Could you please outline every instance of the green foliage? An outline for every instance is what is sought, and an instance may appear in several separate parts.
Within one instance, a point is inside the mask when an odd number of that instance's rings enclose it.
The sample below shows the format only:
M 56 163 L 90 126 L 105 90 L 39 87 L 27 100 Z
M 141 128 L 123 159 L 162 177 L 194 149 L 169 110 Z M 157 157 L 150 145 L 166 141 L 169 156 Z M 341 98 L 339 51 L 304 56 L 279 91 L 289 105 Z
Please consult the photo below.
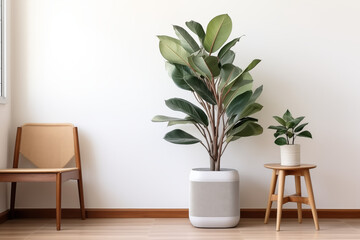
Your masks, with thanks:
M 216 17 L 211 20 L 208 25 L 207 28 L 204 41 L 204 46 L 205 50 L 211 54 L 212 53 L 217 51 L 226 41 L 230 35 L 230 34 L 232 30 L 232 21 L 230 17 L 226 14 L 224 14 Z
M 165 140 L 176 144 L 194 144 L 200 142 L 200 140 L 182 130 L 178 129 L 176 129 L 167 133 L 164 137 Z
M 201 43 L 203 43 L 205 36 L 205 32 L 202 26 L 198 23 L 194 21 L 188 21 L 190 22 L 186 22 L 186 26 L 194 33 L 198 36 Z
M 216 100 L 214 96 L 210 90 L 204 82 L 195 77 L 192 77 L 187 80 L 186 81 L 186 82 L 202 99 L 211 104 L 214 105 L 216 104 Z
M 205 141 L 199 139 L 179 129 L 174 130 L 165 135 L 165 140 L 177 144 L 190 144 L 201 143 L 209 153 L 211 161 L 211 170 L 220 170 L 220 160 L 227 144 L 240 138 L 259 135 L 263 132 L 263 128 L 257 123 L 257 119 L 251 116 L 262 109 L 262 105 L 256 102 L 262 91 L 262 85 L 254 91 L 252 90 L 253 80 L 249 72 L 261 61 L 256 58 L 243 70 L 233 64 L 236 55 L 231 49 L 240 41 L 240 36 L 226 43 L 232 31 L 232 20 L 226 13 L 213 18 L 207 26 L 206 33 L 200 23 L 193 21 L 186 22 L 187 28 L 191 31 L 190 33 L 180 26 L 173 26 L 177 38 L 166 36 L 158 36 L 160 52 L 166 61 L 166 68 L 171 78 L 178 87 L 193 94 L 199 106 L 180 98 L 172 98 L 164 102 L 171 109 L 185 114 L 185 118 L 180 118 L 158 115 L 153 118 L 152 122 L 167 122 L 169 126 L 184 124 L 192 124 L 197 128 Z M 201 43 L 197 43 L 191 34 L 196 34 Z M 213 54 L 219 50 L 218 55 Z M 214 168 L 216 162 L 216 169 Z
M 191 87 L 187 84 L 185 80 L 191 77 L 192 77 L 191 71 L 187 66 L 176 64 L 172 64 L 168 62 L 166 62 L 165 67 L 168 72 L 169 76 L 173 79 L 174 83 L 180 88 L 186 90 L 193 91 Z
M 275 144 L 280 145 L 285 145 L 294 144 L 296 137 L 301 137 L 312 138 L 312 134 L 308 131 L 302 131 L 304 128 L 308 123 L 304 123 L 300 125 L 299 126 L 300 122 L 306 117 L 302 117 L 294 118 L 292 115 L 289 110 L 288 110 L 284 113 L 282 118 L 278 116 L 273 116 L 273 117 L 277 122 L 281 124 L 280 126 L 270 126 L 267 128 L 272 129 L 277 131 L 274 134 L 275 139 Z M 284 135 L 286 136 L 281 136 Z
M 235 58 L 235 54 L 232 50 L 228 50 L 222 58 L 220 58 L 220 64 L 223 65 L 228 64 L 228 63 L 232 64 Z
M 166 105 L 171 109 L 175 111 L 179 111 L 184 113 L 191 117 L 196 122 L 205 126 L 208 126 L 208 119 L 206 114 L 200 108 L 188 101 L 180 98 L 172 98 L 165 101 Z
M 240 39 L 240 37 L 238 38 L 236 38 L 228 43 L 223 47 L 221 49 L 218 54 L 218 58 L 220 58 L 220 59 L 224 57 L 227 53 Z
M 180 124 L 192 124 L 197 123 L 190 117 L 189 116 L 183 119 L 179 118 L 170 117 L 161 115 L 156 115 L 158 116 L 153 117 L 152 121 L 155 122 L 168 122 L 168 126 L 170 126 Z
M 159 45 L 162 56 L 167 60 L 172 63 L 175 63 L 183 65 L 189 65 L 188 60 L 187 60 L 190 55 L 190 53 L 185 50 L 181 45 L 180 41 L 176 39 L 166 36 L 157 36 L 160 40 Z
M 179 26 L 174 25 L 173 27 L 175 32 L 179 39 L 181 44 L 185 49 L 187 51 L 191 53 L 192 53 L 197 51 L 201 49 L 197 43 L 186 30 Z

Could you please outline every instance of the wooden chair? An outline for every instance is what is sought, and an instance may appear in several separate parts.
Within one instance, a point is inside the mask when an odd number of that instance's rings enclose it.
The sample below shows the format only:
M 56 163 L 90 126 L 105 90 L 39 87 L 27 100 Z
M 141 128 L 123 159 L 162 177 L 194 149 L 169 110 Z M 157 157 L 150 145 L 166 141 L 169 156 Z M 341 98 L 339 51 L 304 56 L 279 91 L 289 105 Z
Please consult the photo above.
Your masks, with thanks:
M 11 182 L 10 218 L 14 216 L 16 188 L 17 182 L 56 182 L 56 226 L 59 231 L 61 227 L 61 194 L 62 182 L 69 180 L 77 180 L 81 214 L 81 218 L 85 220 L 85 215 L 83 191 L 80 156 L 77 126 L 76 128 L 71 124 L 27 124 L 17 128 L 17 132 L 15 145 L 13 165 L 13 169 L 0 169 L 0 182 Z M 38 168 L 18 168 L 20 155 L 33 163 Z M 76 167 L 72 168 L 65 168 L 66 165 L 75 158 Z

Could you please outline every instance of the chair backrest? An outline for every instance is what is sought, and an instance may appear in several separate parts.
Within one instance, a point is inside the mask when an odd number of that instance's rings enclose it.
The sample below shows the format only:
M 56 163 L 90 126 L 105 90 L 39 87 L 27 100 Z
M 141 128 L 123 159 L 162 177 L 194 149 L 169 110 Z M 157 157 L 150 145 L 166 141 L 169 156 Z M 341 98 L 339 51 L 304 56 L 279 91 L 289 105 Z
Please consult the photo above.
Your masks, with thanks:
M 71 124 L 24 124 L 21 129 L 19 152 L 27 159 L 39 168 L 63 168 L 75 155 L 75 147 L 74 126 Z

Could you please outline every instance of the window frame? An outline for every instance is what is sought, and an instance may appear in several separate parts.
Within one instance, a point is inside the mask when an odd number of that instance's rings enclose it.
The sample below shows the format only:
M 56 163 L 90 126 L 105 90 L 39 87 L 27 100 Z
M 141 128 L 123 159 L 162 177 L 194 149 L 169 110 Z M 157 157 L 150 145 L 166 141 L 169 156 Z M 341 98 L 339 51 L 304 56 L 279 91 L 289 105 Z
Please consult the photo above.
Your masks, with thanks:
M 6 69 L 6 65 L 5 61 L 6 57 L 6 46 L 5 48 L 6 42 L 6 14 L 6 0 L 0 0 L 1 2 L 1 10 L 0 8 L 1 14 L 0 18 L 1 24 L 1 33 L 0 31 L 1 37 L 1 49 L 0 47 L 1 53 L 0 51 L 1 62 L 0 83 L 1 81 L 0 88 L 0 104 L 5 104 L 7 101 L 7 86 Z

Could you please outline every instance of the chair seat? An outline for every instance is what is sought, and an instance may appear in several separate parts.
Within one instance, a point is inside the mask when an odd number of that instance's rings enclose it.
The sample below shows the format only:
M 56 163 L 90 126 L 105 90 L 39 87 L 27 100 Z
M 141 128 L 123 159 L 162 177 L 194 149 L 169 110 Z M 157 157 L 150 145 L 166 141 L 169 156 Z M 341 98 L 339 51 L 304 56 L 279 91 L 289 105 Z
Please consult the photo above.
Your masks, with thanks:
M 15 168 L 11 169 L 0 169 L 0 174 L 3 173 L 9 174 L 28 173 L 59 173 L 73 171 L 78 170 L 78 168 Z

